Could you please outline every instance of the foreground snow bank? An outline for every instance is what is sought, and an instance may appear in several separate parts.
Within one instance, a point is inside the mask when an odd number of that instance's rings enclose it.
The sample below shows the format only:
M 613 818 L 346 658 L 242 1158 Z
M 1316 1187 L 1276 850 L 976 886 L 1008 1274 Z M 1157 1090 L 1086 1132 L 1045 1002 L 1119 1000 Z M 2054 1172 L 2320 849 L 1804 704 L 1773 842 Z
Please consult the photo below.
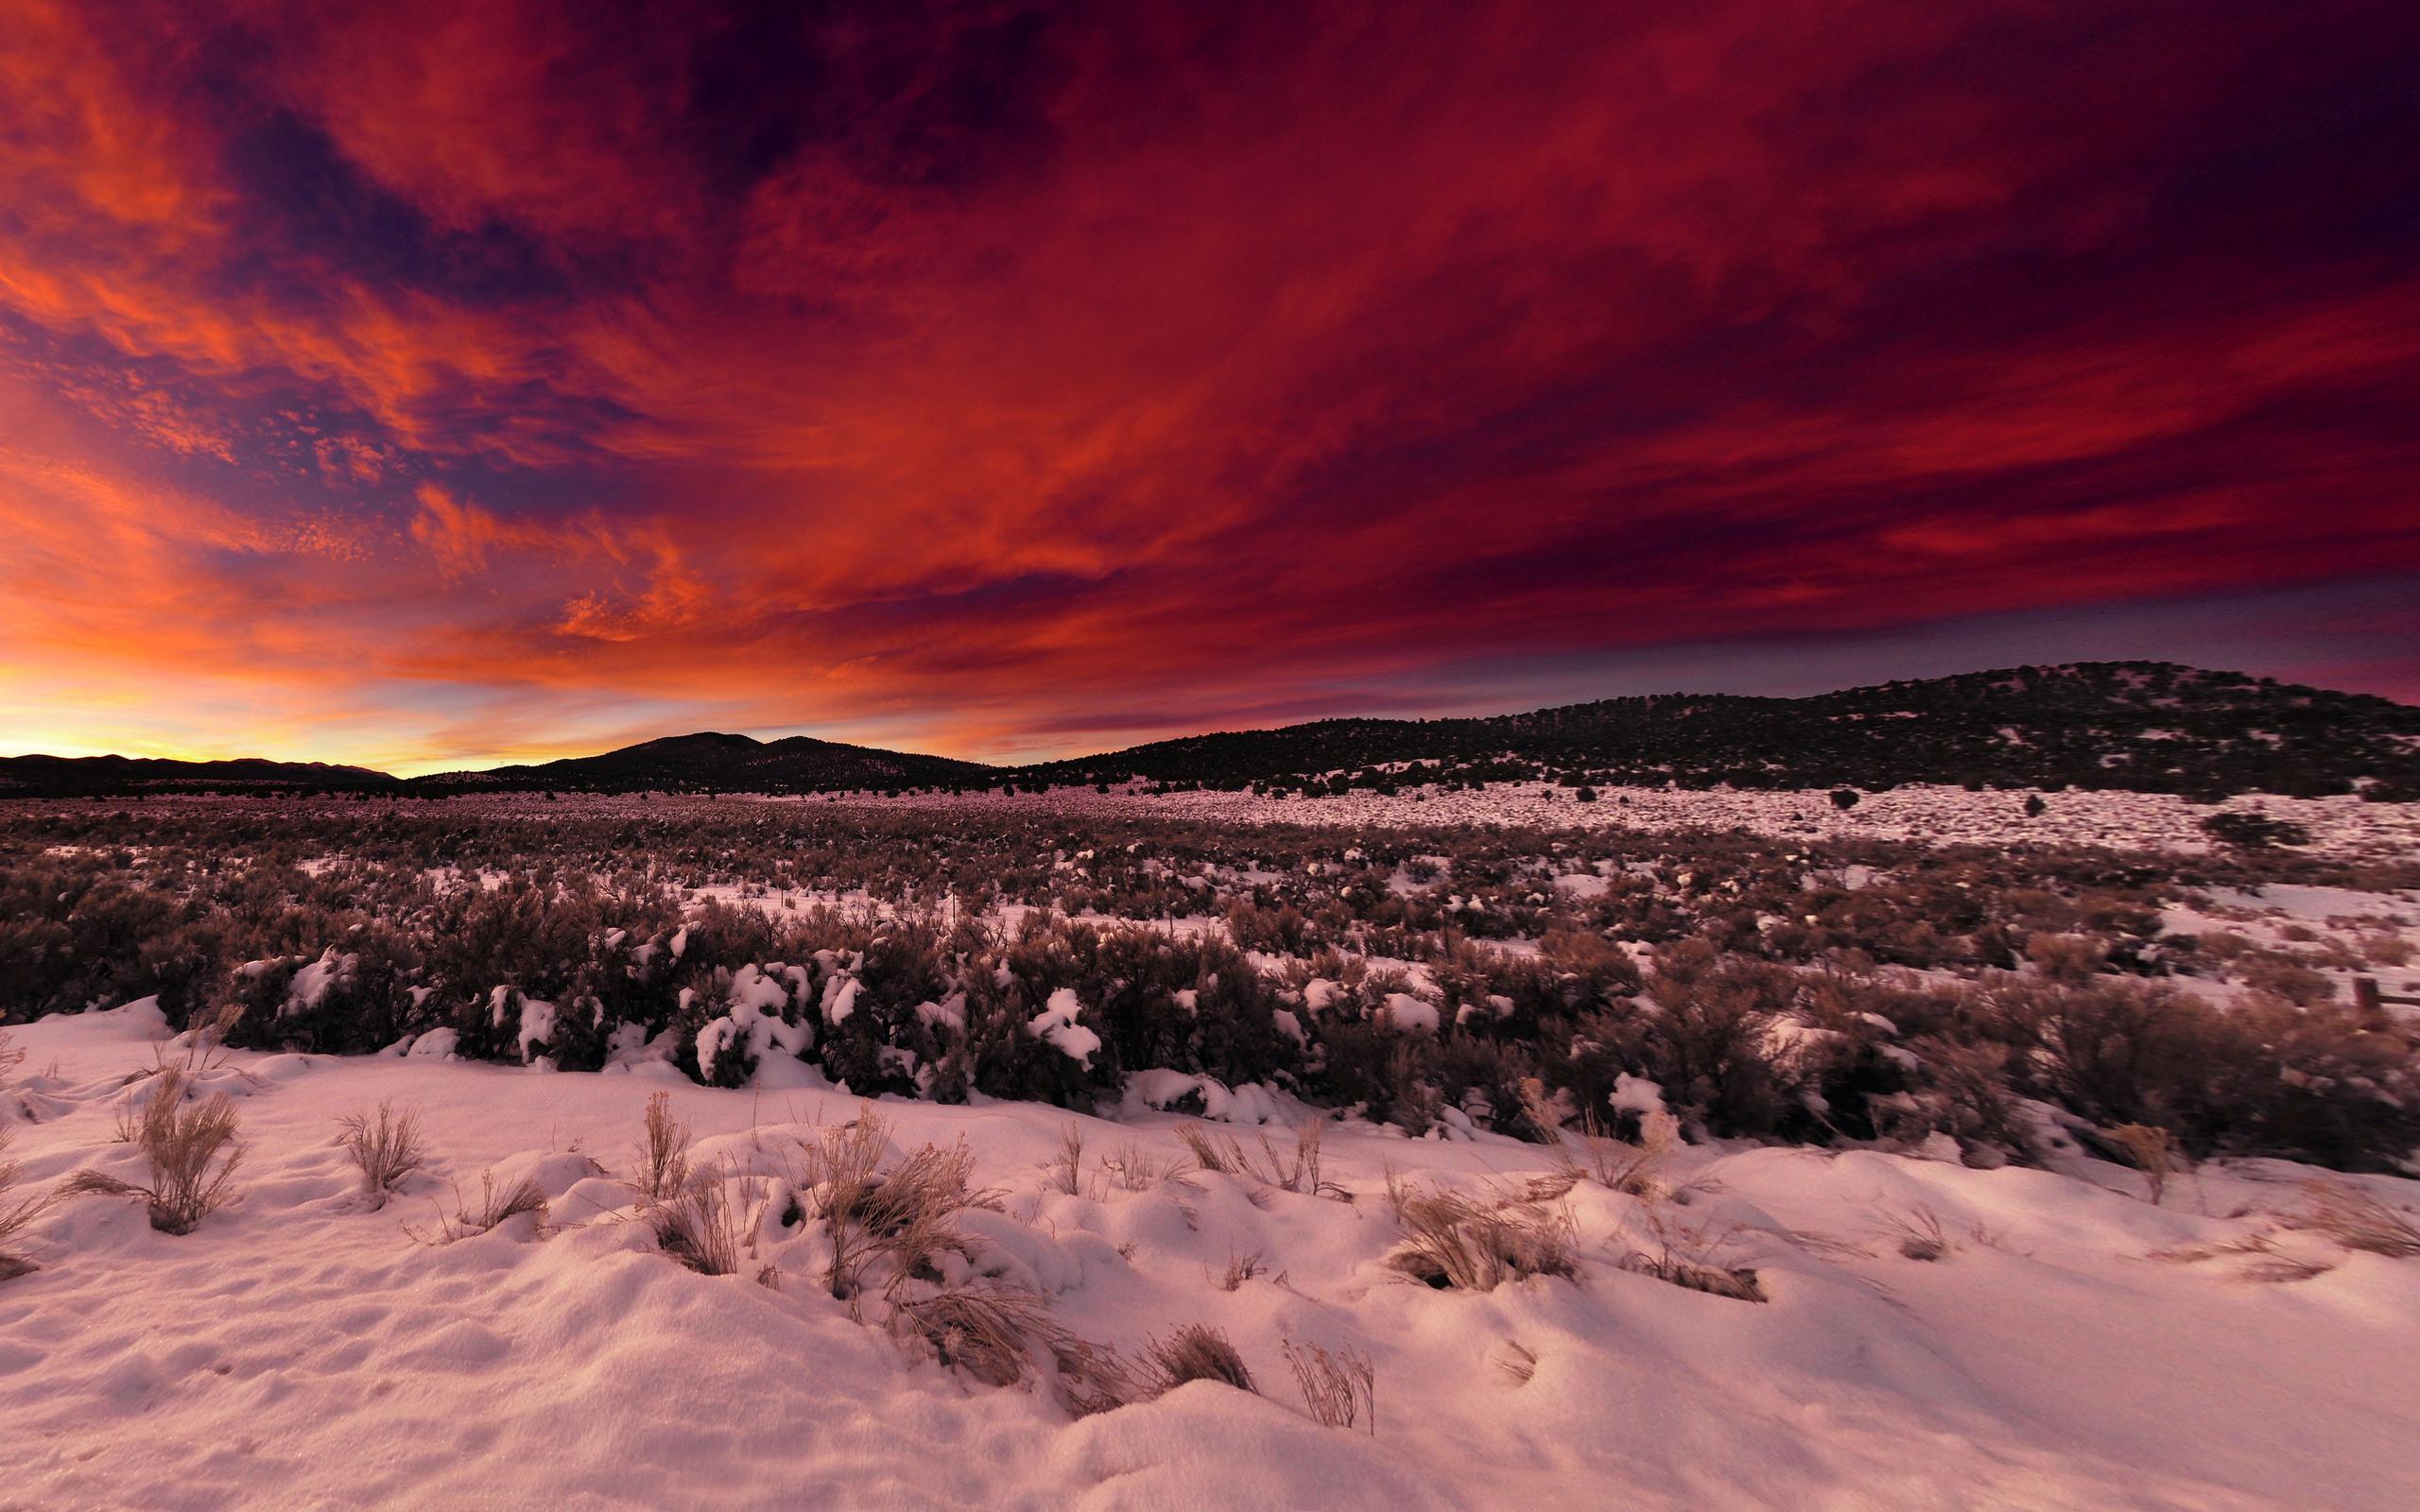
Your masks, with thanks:
M 893 1152 L 966 1138 L 1003 1209 L 962 1216 L 984 1265 L 1039 1292 L 1069 1334 L 1127 1351 L 1196 1322 L 1231 1337 L 1262 1394 L 1204 1382 L 1080 1420 L 1043 1386 L 989 1387 L 910 1353 L 819 1283 L 814 1240 L 767 1215 L 751 1242 L 782 1274 L 696 1275 L 664 1255 L 630 1188 L 646 1097 L 661 1090 L 722 1170 L 771 1173 L 859 1106 L 831 1091 L 747 1092 L 406 1057 L 233 1057 L 207 1084 L 235 1097 L 248 1147 L 240 1200 L 182 1239 L 153 1232 L 136 1202 L 93 1197 L 55 1206 L 15 1243 L 43 1267 L 0 1287 L 0 1504 L 36 1506 L 1742 1507 L 2401 1508 L 2418 1504 L 2420 1263 L 2347 1249 L 2264 1216 L 2301 1204 L 2300 1169 L 2261 1161 L 2179 1177 L 2155 1208 L 2134 1173 L 2081 1160 L 2061 1173 L 1788 1149 L 1679 1150 L 1637 1197 L 1584 1181 L 1547 1207 L 1570 1219 L 1576 1280 L 1534 1276 L 1481 1294 L 1420 1286 L 1387 1262 L 1405 1238 L 1384 1197 L 1388 1179 L 1493 1202 L 1550 1171 L 1547 1151 L 1501 1140 L 1414 1143 L 1348 1124 L 1328 1134 L 1323 1175 L 1354 1202 L 1198 1169 L 1175 1181 L 1179 1121 L 1139 1106 L 1118 1125 L 1029 1105 L 884 1104 Z M 16 1030 L 27 1056 L 0 1091 L 31 1185 L 133 1157 L 112 1139 L 126 1076 L 154 1063 L 157 1016 L 132 1007 Z M 334 1135 L 338 1117 L 388 1099 L 421 1110 L 435 1160 L 385 1211 L 372 1211 Z M 1282 1349 L 1287 1343 L 1361 1351 L 1375 1365 L 1375 1433 L 1322 1428 L 1304 1412 Z M 480 1192 L 482 1178 L 536 1185 L 546 1209 L 446 1246 L 419 1246 L 400 1230 Z M 1634 1267 L 1672 1254 L 1756 1271 L 1763 1305 L 1672 1286 Z M 2364 1191 L 2409 1208 L 2420 1183 L 2365 1177 Z M 1070 1174 L 1062 1144 L 1071 1124 L 1086 1149 Z

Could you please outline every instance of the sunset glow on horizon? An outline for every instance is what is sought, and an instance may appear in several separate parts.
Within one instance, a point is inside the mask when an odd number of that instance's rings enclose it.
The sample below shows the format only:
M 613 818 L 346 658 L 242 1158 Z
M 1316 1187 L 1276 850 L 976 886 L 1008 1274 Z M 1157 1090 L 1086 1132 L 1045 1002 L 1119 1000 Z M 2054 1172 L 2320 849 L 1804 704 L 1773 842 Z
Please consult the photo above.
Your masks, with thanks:
M 82 6 L 8 0 L 0 96 L 0 753 L 262 756 L 417 772 L 577 754 L 699 728 L 790 733 L 999 761 L 1331 715 L 1486 713 L 1651 690 L 1789 692 L 2043 660 L 2157 656 L 2420 699 L 2420 16 L 2376 5 L 1627 4 L 695 6 L 427 3 Z

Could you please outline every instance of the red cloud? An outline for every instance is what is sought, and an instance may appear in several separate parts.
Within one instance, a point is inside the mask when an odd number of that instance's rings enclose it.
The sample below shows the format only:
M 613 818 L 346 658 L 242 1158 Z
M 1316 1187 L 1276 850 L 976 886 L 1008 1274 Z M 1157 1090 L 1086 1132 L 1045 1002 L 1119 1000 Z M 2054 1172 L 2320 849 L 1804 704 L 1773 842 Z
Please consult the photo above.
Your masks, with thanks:
M 759 728 L 890 720 L 949 707 L 959 748 L 1175 721 L 1319 708 L 1464 656 L 1558 657 L 2420 570 L 2411 404 L 2420 317 L 2408 222 L 2420 165 L 2370 114 L 2419 26 L 2361 5 L 2256 18 L 2156 4 L 2083 17 L 2019 4 L 1399 5 L 1363 9 L 942 7 L 928 14 L 596 10 L 539 3 L 160 8 L 97 34 L 88 9 L 21 5 L 0 76 L 0 361 L 28 420 L 0 440 L 0 509 L 29 531 L 11 557 L 15 657 L 127 684 L 201 662 L 277 690 L 409 684 L 392 730 L 493 696 L 701 701 Z M 83 546 L 122 554 L 116 587 L 60 621 L 38 574 Z

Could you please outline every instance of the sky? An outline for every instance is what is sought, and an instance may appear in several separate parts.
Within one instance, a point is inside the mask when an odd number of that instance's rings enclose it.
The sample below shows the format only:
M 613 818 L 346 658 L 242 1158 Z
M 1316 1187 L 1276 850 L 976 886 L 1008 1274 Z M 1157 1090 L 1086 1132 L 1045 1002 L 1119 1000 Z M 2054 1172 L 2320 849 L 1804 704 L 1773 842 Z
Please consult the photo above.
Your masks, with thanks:
M 351 761 L 406 774 L 588 752 L 696 728 L 795 733 L 998 761 L 1088 752 L 1174 734 L 1336 715 L 1498 712 L 1653 690 L 1793 693 L 2030 662 L 2159 658 L 2420 699 L 2420 8 L 2329 0 L 2077 4 L 1872 0 L 1099 4 L 126 3 L 0 2 L 0 752 Z

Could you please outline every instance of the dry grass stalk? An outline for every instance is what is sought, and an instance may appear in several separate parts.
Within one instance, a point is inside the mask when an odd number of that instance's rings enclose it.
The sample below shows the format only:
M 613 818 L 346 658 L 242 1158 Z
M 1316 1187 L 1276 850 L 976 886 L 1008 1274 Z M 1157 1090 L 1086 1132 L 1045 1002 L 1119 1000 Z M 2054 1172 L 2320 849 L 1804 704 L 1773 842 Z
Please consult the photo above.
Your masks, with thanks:
M 727 1175 L 720 1168 L 696 1174 L 682 1191 L 649 1208 L 648 1216 L 662 1250 L 688 1268 L 708 1277 L 737 1274 L 745 1251 L 752 1251 L 753 1218 L 759 1210 L 744 1195 L 735 1200 Z
M 1163 1163 L 1150 1158 L 1136 1145 L 1130 1143 L 1113 1155 L 1101 1157 L 1098 1162 L 1108 1189 L 1120 1190 L 1132 1194 L 1146 1193 L 1163 1184 L 1174 1185 L 1189 1191 L 1201 1191 L 1200 1186 L 1186 1179 L 1186 1165 L 1179 1159 Z
M 1132 1372 L 1114 1349 L 1079 1339 L 1050 1316 L 1045 1297 L 1023 1290 L 983 1287 L 910 1288 L 891 1300 L 887 1326 L 903 1348 L 929 1353 L 943 1365 L 996 1387 L 1014 1384 L 1033 1366 L 1037 1350 L 1050 1362 L 1052 1378 L 1072 1413 L 1080 1417 L 1124 1405 L 1138 1394 Z
M 2109 1137 L 2146 1177 L 2149 1200 L 2155 1206 L 2161 1203 L 2170 1177 L 2185 1168 L 2185 1158 L 2167 1128 L 2129 1124 L 2107 1130 Z
M 643 1200 L 648 1203 L 662 1202 L 688 1188 L 691 1173 L 688 1154 L 691 1139 L 688 1125 L 675 1124 L 671 1116 L 669 1092 L 658 1091 L 649 1096 L 645 1112 L 645 1141 L 638 1150 L 639 1160 L 636 1186 Z
M 1257 1251 L 1248 1255 L 1238 1255 L 1231 1246 L 1230 1257 L 1222 1276 L 1218 1279 L 1220 1290 L 1231 1293 L 1237 1291 L 1243 1283 L 1263 1273 L 1265 1266 L 1262 1253 Z
M 1080 1177 L 1084 1143 L 1080 1125 L 1071 1122 L 1063 1126 L 1060 1153 L 1046 1168 L 1049 1175 L 1049 1184 L 1053 1189 L 1071 1195 L 1080 1194 L 1081 1186 Z
M 1653 1248 L 1634 1246 L 1620 1263 L 1626 1269 L 1691 1290 L 1751 1302 L 1769 1301 L 1755 1269 L 1728 1263 L 1728 1252 L 1737 1244 L 1738 1226 L 1686 1226 L 1649 1204 L 1640 1210 Z
M 1390 1204 L 1407 1234 L 1406 1246 L 1389 1258 L 1388 1264 L 1433 1287 L 1488 1292 L 1502 1282 L 1542 1274 L 1577 1279 L 1575 1223 L 1567 1211 L 1525 1200 L 1480 1201 L 1438 1188 L 1423 1192 L 1399 1183 L 1390 1172 L 1387 1188 Z
M 1222 1332 L 1204 1324 L 1183 1326 L 1166 1340 L 1149 1336 L 1144 1347 L 1144 1365 L 1150 1395 L 1157 1396 L 1196 1380 L 1212 1380 L 1251 1393 L 1258 1390 L 1239 1354 Z
M 374 1110 L 348 1114 L 339 1121 L 341 1143 L 363 1173 L 364 1191 L 373 1211 L 382 1207 L 404 1180 L 425 1165 L 428 1155 L 421 1141 L 418 1113 L 408 1108 L 397 1115 L 389 1100 L 383 1100 Z
M 526 1177 L 510 1187 L 498 1188 L 491 1169 L 480 1173 L 481 1197 L 475 1205 L 464 1201 L 458 1183 L 454 1188 L 457 1211 L 449 1217 L 440 1205 L 435 1228 L 421 1228 L 406 1224 L 404 1231 L 417 1242 L 433 1246 L 449 1244 L 490 1231 L 512 1218 L 527 1213 L 537 1213 L 542 1233 L 548 1199 L 533 1178 Z
M 1651 1202 L 1665 1196 L 1667 1188 L 1657 1171 L 1679 1143 L 1679 1120 L 1668 1112 L 1651 1111 L 1641 1116 L 1640 1143 L 1634 1144 L 1591 1133 L 1580 1135 L 1577 1153 L 1567 1140 L 1558 1150 L 1559 1161 L 1573 1185 L 1582 1179 Z
M 26 1058 L 27 1053 L 24 1048 L 14 1046 L 10 1036 L 6 1031 L 0 1031 L 0 1074 L 9 1073 Z
M 1224 1149 L 1200 1124 L 1188 1121 L 1178 1125 L 1174 1132 L 1177 1139 L 1185 1145 L 1198 1169 L 1219 1174 L 1238 1174 L 1241 1166 L 1240 1146 L 1231 1137 L 1224 1140 Z
M 1376 1429 L 1374 1407 L 1374 1366 L 1369 1357 L 1343 1346 L 1332 1353 L 1322 1346 L 1299 1346 L 1286 1338 L 1280 1347 L 1297 1381 L 1309 1415 L 1323 1426 L 1350 1430 L 1366 1418 L 1369 1432 L 1374 1436 Z
M 1506 1354 L 1495 1361 L 1497 1368 L 1520 1385 L 1526 1385 L 1533 1377 L 1538 1359 L 1534 1352 L 1517 1341 L 1508 1340 L 1506 1344 Z
M 1352 1201 L 1352 1194 L 1322 1177 L 1321 1152 L 1326 1120 L 1315 1116 L 1296 1126 L 1294 1149 L 1289 1153 L 1281 1152 L 1264 1132 L 1259 1137 L 1262 1160 L 1255 1161 L 1233 1136 L 1213 1136 L 1198 1123 L 1183 1123 L 1174 1131 L 1201 1170 L 1237 1176 L 1288 1192 Z
M 190 1233 L 211 1213 L 233 1198 L 232 1182 L 244 1152 L 233 1141 L 239 1118 L 231 1100 L 222 1092 L 192 1108 L 183 1106 L 188 1080 L 182 1071 L 172 1066 L 157 1077 L 135 1126 L 135 1141 L 147 1160 L 152 1177 L 149 1185 L 136 1185 L 89 1170 L 71 1177 L 63 1189 L 69 1194 L 131 1194 L 145 1196 L 152 1228 L 176 1236 Z
M 976 1158 L 962 1138 L 947 1148 L 927 1144 L 906 1156 L 888 1176 L 877 1170 L 887 1147 L 889 1125 L 869 1105 L 850 1125 L 824 1129 L 816 1143 L 801 1142 L 806 1167 L 801 1183 L 817 1216 L 823 1222 L 834 1256 L 825 1281 L 835 1298 L 853 1301 L 864 1289 L 864 1268 L 879 1255 L 892 1261 L 893 1287 L 903 1279 L 938 1280 L 943 1253 L 970 1254 L 971 1245 L 949 1225 L 950 1214 L 971 1206 L 998 1210 L 1005 1194 L 970 1186 Z
M 37 1268 L 30 1258 L 4 1247 L 60 1195 L 56 1192 L 43 1195 L 26 1197 L 0 1206 L 0 1282 L 29 1273 Z M 4 1197 L 22 1175 L 22 1164 L 6 1159 L 6 1150 L 14 1138 L 13 1129 L 0 1124 L 0 1197 Z
M 2289 1283 L 2308 1280 L 2335 1268 L 2330 1264 L 2278 1253 L 2273 1241 L 2265 1232 L 2207 1245 L 2173 1246 L 2151 1252 L 2147 1259 L 2187 1264 L 2221 1259 L 2241 1259 L 2246 1262 L 2234 1272 L 2234 1279 L 2265 1283 Z
M 225 1037 L 245 1010 L 241 1002 L 229 1001 L 210 1010 L 194 1015 L 182 1039 L 185 1042 L 182 1053 L 171 1054 L 172 1040 L 154 1043 L 152 1066 L 129 1074 L 124 1080 L 128 1084 L 174 1072 L 188 1081 L 225 1065 L 229 1057 L 224 1046 Z
M 1906 1214 L 1885 1213 L 1885 1219 L 1890 1230 L 1886 1236 L 1906 1259 L 1923 1262 L 1937 1262 L 1945 1259 L 1959 1247 L 1948 1238 L 1940 1216 L 1928 1207 L 1919 1204 Z
M 2284 1218 L 2289 1228 L 2321 1234 L 2346 1249 L 2394 1258 L 2420 1258 L 2420 1227 L 2409 1213 L 2390 1207 L 2371 1194 L 2343 1180 L 2317 1177 L 2300 1184 L 2312 1205 L 2306 1211 Z

